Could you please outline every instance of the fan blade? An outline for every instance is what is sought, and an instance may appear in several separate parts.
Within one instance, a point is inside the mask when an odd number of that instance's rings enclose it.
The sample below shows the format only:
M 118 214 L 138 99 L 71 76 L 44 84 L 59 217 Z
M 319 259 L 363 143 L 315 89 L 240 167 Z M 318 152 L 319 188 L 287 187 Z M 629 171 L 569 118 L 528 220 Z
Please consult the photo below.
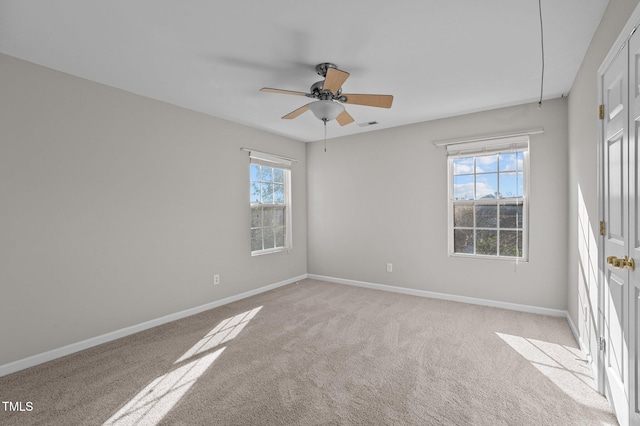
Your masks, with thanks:
M 355 119 L 345 110 L 336 117 L 336 121 L 342 126 L 352 123 Z
M 301 107 L 282 117 L 282 119 L 291 119 L 295 118 L 308 110 L 308 105 L 305 105 Z
M 342 84 L 346 81 L 350 74 L 344 71 L 339 70 L 334 68 L 329 68 L 326 73 L 326 76 L 323 85 L 323 90 L 330 90 L 333 94 L 337 93 L 342 86 Z
M 260 91 L 265 92 L 283 94 L 295 95 L 302 96 L 307 96 L 307 93 L 295 91 L 285 90 L 265 87 L 260 89 Z
M 344 103 L 386 108 L 391 108 L 393 100 L 393 95 L 363 94 L 342 94 L 348 99 Z

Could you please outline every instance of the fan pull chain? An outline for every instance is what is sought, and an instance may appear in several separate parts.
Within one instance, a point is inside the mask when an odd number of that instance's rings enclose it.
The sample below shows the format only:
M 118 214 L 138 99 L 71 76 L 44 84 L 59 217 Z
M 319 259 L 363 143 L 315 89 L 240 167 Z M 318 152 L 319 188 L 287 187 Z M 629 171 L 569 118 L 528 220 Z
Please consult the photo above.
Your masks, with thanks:
M 327 124 L 327 120 L 323 120 L 324 126 L 324 140 L 325 144 L 324 151 L 325 153 L 327 150 L 327 127 L 326 129 Z

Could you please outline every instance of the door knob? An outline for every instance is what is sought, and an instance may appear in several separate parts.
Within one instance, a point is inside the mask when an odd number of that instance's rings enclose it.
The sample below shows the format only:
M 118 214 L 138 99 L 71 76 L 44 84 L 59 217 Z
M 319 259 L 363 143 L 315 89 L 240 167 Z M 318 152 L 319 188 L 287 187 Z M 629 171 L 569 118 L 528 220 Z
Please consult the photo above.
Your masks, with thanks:
M 618 269 L 622 268 L 621 261 L 621 259 L 620 259 L 615 256 L 608 256 L 607 259 L 607 264 L 615 268 L 619 268 Z
M 635 267 L 635 261 L 631 258 L 627 258 L 627 256 L 623 256 L 622 258 L 618 258 L 615 256 L 608 256 L 607 259 L 607 264 L 617 269 L 621 269 L 626 268 L 631 269 L 629 270 L 634 271 Z
M 626 259 L 626 255 L 623 259 L 625 260 L 625 265 L 623 265 L 632 271 L 634 271 L 635 267 L 635 263 L 633 258 Z

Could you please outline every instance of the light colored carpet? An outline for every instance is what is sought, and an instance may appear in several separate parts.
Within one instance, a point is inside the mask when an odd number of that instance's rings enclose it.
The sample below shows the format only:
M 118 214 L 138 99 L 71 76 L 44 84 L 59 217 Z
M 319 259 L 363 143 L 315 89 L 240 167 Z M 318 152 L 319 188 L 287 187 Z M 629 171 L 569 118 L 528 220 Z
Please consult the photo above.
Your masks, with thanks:
M 565 319 L 391 293 L 310 280 L 305 280 L 0 378 L 1 401 L 31 401 L 34 409 L 29 412 L 5 412 L 0 405 L 0 425 L 100 425 L 105 424 L 230 425 L 590 425 L 617 424 L 605 399 L 593 390 L 593 382 Z

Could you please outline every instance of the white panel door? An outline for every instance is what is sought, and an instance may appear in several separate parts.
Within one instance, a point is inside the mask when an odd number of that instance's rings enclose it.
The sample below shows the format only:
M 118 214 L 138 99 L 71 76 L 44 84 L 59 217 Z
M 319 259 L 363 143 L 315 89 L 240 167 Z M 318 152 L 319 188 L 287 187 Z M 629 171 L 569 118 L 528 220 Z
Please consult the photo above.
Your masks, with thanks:
M 629 205 L 629 256 L 640 262 L 640 174 L 638 169 L 640 165 L 639 155 L 640 127 L 640 32 L 635 32 L 628 42 L 629 56 L 629 89 L 628 93 L 629 111 L 629 166 L 630 182 Z M 629 273 L 628 304 L 629 316 L 628 332 L 629 352 L 629 413 L 631 425 L 640 425 L 640 393 L 638 389 L 640 385 L 640 370 L 639 366 L 640 346 L 640 264 L 636 269 Z
M 622 260 L 629 256 L 629 152 L 627 120 L 628 74 L 627 52 L 625 47 L 607 69 L 602 77 L 604 116 L 603 178 L 604 218 L 606 225 L 604 240 L 604 279 L 600 307 L 602 318 L 601 334 L 606 343 L 602 361 L 604 369 L 605 390 L 621 425 L 627 425 L 629 421 L 628 368 L 629 370 L 628 341 L 625 337 L 628 323 L 628 297 L 630 276 L 629 269 Z

